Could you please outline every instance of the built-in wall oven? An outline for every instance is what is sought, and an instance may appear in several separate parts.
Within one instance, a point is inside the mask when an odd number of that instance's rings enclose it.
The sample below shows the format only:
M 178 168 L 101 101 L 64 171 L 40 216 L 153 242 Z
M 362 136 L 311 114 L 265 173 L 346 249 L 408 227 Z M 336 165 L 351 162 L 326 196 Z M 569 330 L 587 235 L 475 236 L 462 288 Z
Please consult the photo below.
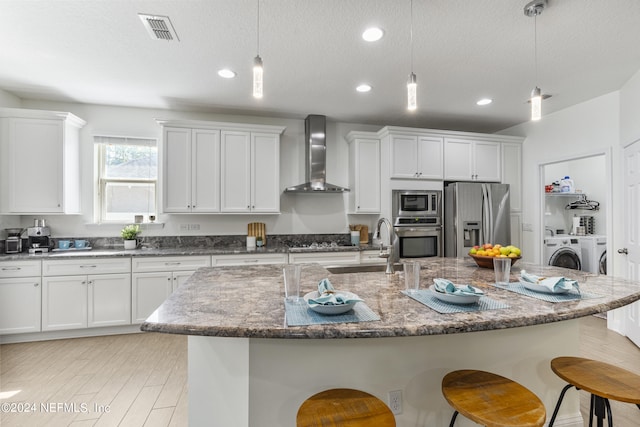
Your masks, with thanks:
M 442 208 L 442 192 L 429 190 L 392 190 L 392 198 L 394 231 L 398 238 L 398 248 L 400 258 L 412 258 L 442 256 L 442 220 L 441 216 Z

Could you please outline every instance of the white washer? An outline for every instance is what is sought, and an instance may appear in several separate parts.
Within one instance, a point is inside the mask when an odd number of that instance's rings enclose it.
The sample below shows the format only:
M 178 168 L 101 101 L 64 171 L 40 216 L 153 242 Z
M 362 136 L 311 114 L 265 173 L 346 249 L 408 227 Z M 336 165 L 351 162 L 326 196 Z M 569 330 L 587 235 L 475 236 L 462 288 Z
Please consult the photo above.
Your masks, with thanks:
M 581 270 L 582 266 L 582 252 L 580 242 L 576 236 L 564 235 L 558 235 L 560 236 L 546 237 L 544 241 L 544 260 L 547 265 L 555 266 L 573 269 L 577 270 Z
M 606 236 L 602 235 L 587 235 L 587 236 L 578 236 L 581 246 L 581 252 L 583 264 L 582 265 L 582 270 L 587 272 L 599 274 L 606 274 Z

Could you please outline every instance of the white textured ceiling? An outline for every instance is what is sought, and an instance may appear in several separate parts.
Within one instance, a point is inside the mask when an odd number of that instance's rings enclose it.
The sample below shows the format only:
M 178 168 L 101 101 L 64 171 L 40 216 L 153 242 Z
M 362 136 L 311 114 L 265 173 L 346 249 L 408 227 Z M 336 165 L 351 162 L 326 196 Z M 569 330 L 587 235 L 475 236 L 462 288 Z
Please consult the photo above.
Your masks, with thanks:
M 534 72 L 534 21 L 523 14 L 524 0 L 414 0 L 414 70 L 418 79 L 418 111 L 411 113 L 406 110 L 406 82 L 410 69 L 409 28 L 410 0 L 260 0 L 260 52 L 265 68 L 265 98 L 256 101 L 251 94 L 251 63 L 257 52 L 256 39 L 257 0 L 0 0 L 0 88 L 23 98 L 86 103 L 301 118 L 310 113 L 327 115 L 330 120 L 387 125 L 412 126 L 491 132 L 529 120 L 527 97 L 536 84 L 553 97 L 542 103 L 546 114 L 618 89 L 640 68 L 640 0 L 551 0 L 538 21 L 538 80 Z M 137 14 L 169 15 L 180 38 L 179 43 L 151 40 Z M 375 44 L 361 40 L 362 31 L 372 23 L 383 27 L 386 36 Z M 227 66 L 238 73 L 233 81 L 219 78 L 216 71 Z M 355 86 L 364 80 L 374 87 L 368 94 L 356 93 Z M 474 101 L 484 96 L 495 99 L 492 105 L 478 108 Z

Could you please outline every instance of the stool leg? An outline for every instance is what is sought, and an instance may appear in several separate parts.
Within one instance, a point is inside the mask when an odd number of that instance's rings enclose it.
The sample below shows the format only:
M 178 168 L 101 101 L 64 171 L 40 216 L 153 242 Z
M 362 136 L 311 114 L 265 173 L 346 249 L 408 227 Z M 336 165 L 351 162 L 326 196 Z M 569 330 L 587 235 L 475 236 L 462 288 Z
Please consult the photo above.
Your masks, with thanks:
M 560 394 L 559 399 L 556 405 L 551 419 L 548 425 L 548 427 L 552 427 L 558 412 L 563 399 L 565 394 L 568 389 L 572 387 L 572 386 L 573 385 L 569 384 L 568 385 L 564 387 Z
M 453 427 L 457 416 L 458 415 L 458 411 L 456 411 L 458 410 L 454 411 L 454 413 L 450 422 L 449 427 Z
M 605 404 L 604 401 L 606 400 L 599 396 L 593 395 L 594 403 L 594 411 L 596 416 L 597 422 L 597 427 L 604 427 L 605 409 Z
M 595 399 L 594 395 L 590 395 L 590 400 L 589 419 L 589 427 L 592 427 L 594 410 L 594 401 Z
M 610 405 L 609 400 L 605 398 L 604 400 L 607 412 L 608 424 L 609 427 L 613 427 L 613 425 L 612 414 Z

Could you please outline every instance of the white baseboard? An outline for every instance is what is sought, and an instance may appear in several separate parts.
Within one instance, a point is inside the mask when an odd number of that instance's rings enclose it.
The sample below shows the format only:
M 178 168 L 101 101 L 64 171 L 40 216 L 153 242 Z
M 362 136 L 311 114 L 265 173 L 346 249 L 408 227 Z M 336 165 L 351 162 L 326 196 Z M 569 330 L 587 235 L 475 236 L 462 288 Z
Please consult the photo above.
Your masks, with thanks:
M 17 343 L 50 340 L 75 338 L 97 336 L 114 335 L 136 333 L 140 332 L 140 324 L 129 325 L 110 327 L 79 329 L 54 331 L 33 333 L 0 335 L 0 344 Z
M 557 416 L 554 422 L 553 427 L 583 427 L 584 423 L 583 419 L 580 413 L 579 413 L 561 415 Z M 547 421 L 544 426 L 549 427 L 549 422 L 552 412 L 547 414 Z

